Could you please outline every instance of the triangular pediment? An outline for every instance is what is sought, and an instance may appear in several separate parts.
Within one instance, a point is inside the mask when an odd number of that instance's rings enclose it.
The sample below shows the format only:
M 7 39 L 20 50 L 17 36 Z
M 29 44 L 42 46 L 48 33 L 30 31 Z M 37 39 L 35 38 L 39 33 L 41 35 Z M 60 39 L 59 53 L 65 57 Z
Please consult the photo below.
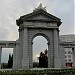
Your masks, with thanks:
M 33 12 L 23 16 L 22 15 L 18 21 L 17 19 L 17 24 L 21 23 L 25 21 L 40 21 L 53 22 L 60 23 L 61 22 L 59 18 L 50 14 L 45 11 L 41 10 L 39 10 L 34 12 Z
M 24 19 L 27 20 L 32 20 L 30 21 L 34 20 L 39 21 L 37 20 L 46 21 L 56 21 L 56 19 L 54 19 L 51 17 L 49 17 L 44 14 L 37 14 L 32 16 L 31 16 L 27 18 Z
M 56 21 L 60 20 L 60 19 L 44 11 L 40 11 L 42 10 L 35 12 L 33 12 L 24 16 L 22 16 L 22 19 L 25 20 L 38 20 L 51 21 Z

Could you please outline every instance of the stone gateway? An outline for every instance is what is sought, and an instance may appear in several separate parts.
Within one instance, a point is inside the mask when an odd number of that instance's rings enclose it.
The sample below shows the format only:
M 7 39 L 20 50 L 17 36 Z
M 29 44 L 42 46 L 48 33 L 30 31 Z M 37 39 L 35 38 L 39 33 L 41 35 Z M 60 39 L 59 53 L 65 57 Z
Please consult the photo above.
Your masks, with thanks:
M 66 47 L 71 46 L 71 44 L 67 44 L 63 42 L 63 43 L 59 41 L 59 27 L 61 24 L 61 19 L 59 19 L 59 18 L 52 15 L 48 13 L 45 7 L 42 7 L 42 4 L 40 4 L 39 7 L 34 9 L 33 12 L 20 17 L 17 21 L 16 19 L 17 26 L 19 26 L 19 39 L 16 41 L 0 41 L 0 68 L 1 66 L 1 54 L 2 48 L 14 48 L 13 51 L 13 67 L 14 71 L 16 69 L 29 69 L 33 68 L 33 49 L 32 51 L 33 40 L 35 37 L 40 35 L 41 36 L 45 37 L 47 39 L 48 43 L 48 68 L 60 68 L 65 67 L 65 58 L 64 58 L 65 56 L 63 48 L 64 48 L 66 44 Z M 73 46 L 75 50 L 75 42 L 74 44 L 72 42 Z M 75 51 L 74 52 L 75 54 Z M 75 63 L 74 64 L 75 66 Z
M 48 13 L 47 12 L 45 8 L 44 9 L 40 3 L 39 7 L 34 10 L 33 11 L 32 13 L 22 16 L 17 20 L 16 19 L 17 24 L 19 27 L 19 48 L 18 55 L 16 61 L 17 59 L 17 65 L 14 63 L 14 68 L 17 66 L 19 68 L 26 69 L 33 68 L 33 57 L 32 46 L 33 42 L 32 42 L 35 37 L 39 35 L 40 35 L 46 38 L 48 42 L 48 67 L 51 68 L 60 68 L 61 66 L 59 52 L 59 27 L 61 24 L 61 20 L 58 18 Z

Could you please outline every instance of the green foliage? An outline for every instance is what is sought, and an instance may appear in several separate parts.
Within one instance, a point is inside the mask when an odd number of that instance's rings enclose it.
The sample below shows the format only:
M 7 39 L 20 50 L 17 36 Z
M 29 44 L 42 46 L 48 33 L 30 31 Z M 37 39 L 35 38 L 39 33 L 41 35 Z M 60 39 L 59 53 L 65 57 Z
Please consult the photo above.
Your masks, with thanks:
M 33 62 L 33 68 L 40 66 L 39 65 L 39 63 L 37 62 Z
M 48 55 L 47 57 L 48 51 L 46 49 L 43 54 L 43 52 L 40 53 L 39 58 L 39 67 L 47 68 L 48 66 Z
M 14 70 L 10 71 L 0 71 L 0 75 L 45 75 L 43 74 L 50 75 L 75 75 L 75 69 L 46 69 L 42 70 L 18 70 L 12 71 Z
M 12 68 L 13 62 L 13 55 L 9 54 L 8 66 L 8 68 Z

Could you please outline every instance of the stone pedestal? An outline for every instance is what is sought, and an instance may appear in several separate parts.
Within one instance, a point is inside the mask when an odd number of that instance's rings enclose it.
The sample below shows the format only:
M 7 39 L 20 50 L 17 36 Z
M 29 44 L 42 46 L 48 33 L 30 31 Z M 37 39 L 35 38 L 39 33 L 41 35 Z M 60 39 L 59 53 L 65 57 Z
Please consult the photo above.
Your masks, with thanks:
M 22 63 L 22 69 L 25 69 L 23 70 L 28 69 L 29 69 L 29 59 L 27 58 L 23 58 Z

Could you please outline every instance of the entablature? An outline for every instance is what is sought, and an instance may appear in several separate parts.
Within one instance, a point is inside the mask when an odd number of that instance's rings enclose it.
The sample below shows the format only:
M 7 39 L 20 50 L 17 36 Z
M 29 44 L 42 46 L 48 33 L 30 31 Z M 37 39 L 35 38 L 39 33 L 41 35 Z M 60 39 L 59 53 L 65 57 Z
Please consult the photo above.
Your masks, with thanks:
M 75 47 L 75 42 L 61 42 L 60 45 L 62 45 L 64 47 Z
M 0 47 L 5 48 L 14 48 L 16 45 L 16 41 L 0 41 Z
M 56 23 L 52 23 L 48 22 L 50 23 L 42 22 L 27 22 L 25 21 L 24 23 L 19 26 L 19 30 L 23 30 L 25 27 L 32 28 L 51 28 L 51 29 L 55 28 L 59 28 Z

